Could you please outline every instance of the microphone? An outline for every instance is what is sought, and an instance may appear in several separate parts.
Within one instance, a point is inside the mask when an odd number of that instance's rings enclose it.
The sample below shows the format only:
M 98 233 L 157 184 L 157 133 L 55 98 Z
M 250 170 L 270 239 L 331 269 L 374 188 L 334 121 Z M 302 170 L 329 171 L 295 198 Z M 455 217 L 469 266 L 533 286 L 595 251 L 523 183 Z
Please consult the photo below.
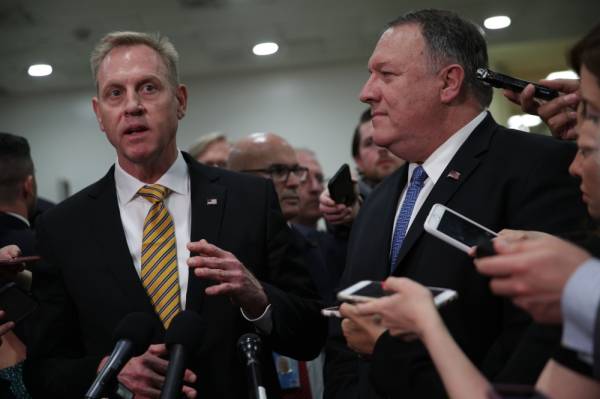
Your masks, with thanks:
M 260 367 L 260 363 L 257 357 L 261 349 L 261 341 L 259 336 L 253 333 L 248 333 L 241 336 L 238 341 L 238 347 L 242 355 L 247 367 L 247 372 L 250 398 L 255 399 L 267 399 L 265 387 L 262 385 Z
M 118 374 L 130 358 L 139 356 L 147 350 L 156 331 L 156 322 L 152 316 L 146 313 L 138 312 L 129 314 L 123 318 L 115 330 L 113 336 L 113 341 L 116 342 L 113 350 L 109 358 L 98 374 L 96 378 L 85 395 L 85 399 L 97 399 L 108 394 L 107 390 L 116 380 Z
M 192 311 L 186 310 L 175 316 L 165 336 L 165 343 L 169 351 L 169 363 L 163 387 L 161 392 L 160 399 L 169 399 L 180 398 L 183 379 L 187 361 L 189 355 L 194 353 L 199 349 L 205 329 L 204 321 L 198 314 Z

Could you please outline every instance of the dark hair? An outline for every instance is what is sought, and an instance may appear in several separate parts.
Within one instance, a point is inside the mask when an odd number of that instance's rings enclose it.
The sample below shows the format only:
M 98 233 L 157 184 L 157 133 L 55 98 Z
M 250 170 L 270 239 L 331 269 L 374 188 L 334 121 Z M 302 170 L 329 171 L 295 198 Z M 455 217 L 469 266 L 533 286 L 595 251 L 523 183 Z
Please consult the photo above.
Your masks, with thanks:
M 572 68 L 579 73 L 583 65 L 594 75 L 595 75 L 600 85 L 600 24 L 593 28 L 590 32 L 576 43 L 570 51 L 568 55 L 568 61 Z
M 479 27 L 463 19 L 453 12 L 442 10 L 426 9 L 418 11 L 411 12 L 397 18 L 387 25 L 391 28 L 408 24 L 416 24 L 420 26 L 422 35 L 427 46 L 432 69 L 437 71 L 447 63 L 457 63 L 463 67 L 465 74 L 464 83 L 483 107 L 487 107 L 491 102 L 493 93 L 492 88 L 479 81 L 476 77 L 476 69 L 481 68 L 488 68 L 487 46 Z
M 25 138 L 8 133 L 0 132 L 0 202 L 5 203 L 10 203 L 14 201 L 18 198 L 19 190 L 19 184 L 30 175 L 33 175 L 34 171 L 33 162 L 31 158 L 29 144 Z
M 370 109 L 366 109 L 361 115 L 359 122 L 354 131 L 351 150 L 352 150 L 352 155 L 355 159 L 359 157 L 359 150 L 361 137 L 360 136 L 360 126 L 366 122 L 370 121 L 372 118 Z

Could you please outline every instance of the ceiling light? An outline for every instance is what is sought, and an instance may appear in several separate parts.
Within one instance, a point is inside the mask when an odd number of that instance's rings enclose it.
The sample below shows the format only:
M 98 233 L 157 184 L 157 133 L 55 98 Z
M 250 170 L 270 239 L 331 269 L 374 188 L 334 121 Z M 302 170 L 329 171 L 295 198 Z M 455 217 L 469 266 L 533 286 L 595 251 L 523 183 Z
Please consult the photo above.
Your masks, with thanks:
M 564 79 L 579 79 L 578 75 L 573 71 L 571 70 L 566 70 L 562 71 L 558 71 L 550 73 L 546 78 L 547 80 Z
M 488 29 L 493 30 L 498 29 L 502 29 L 508 27 L 511 23 L 511 19 L 507 16 L 493 16 L 495 17 L 490 17 L 485 20 L 484 22 L 484 26 Z
M 279 47 L 276 43 L 272 42 L 263 42 L 265 43 L 260 43 L 255 45 L 252 50 L 255 55 L 262 56 L 269 55 L 273 54 L 277 52 Z
M 542 121 L 540 117 L 535 115 L 525 114 L 520 115 L 514 115 L 508 118 L 508 124 L 509 128 L 516 129 L 528 132 L 530 127 L 538 126 Z
M 53 70 L 51 65 L 45 64 L 34 64 L 36 65 L 31 65 L 28 69 L 28 74 L 33 77 L 40 77 L 47 76 L 51 74 Z

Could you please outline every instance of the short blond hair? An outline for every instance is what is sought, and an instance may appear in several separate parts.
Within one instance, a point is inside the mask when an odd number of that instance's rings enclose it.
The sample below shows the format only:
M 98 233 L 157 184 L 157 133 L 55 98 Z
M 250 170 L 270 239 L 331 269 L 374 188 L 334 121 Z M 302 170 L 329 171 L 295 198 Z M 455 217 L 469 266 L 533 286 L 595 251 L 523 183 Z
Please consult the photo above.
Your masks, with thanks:
M 145 45 L 156 51 L 162 59 L 167 68 L 167 76 L 171 85 L 175 88 L 179 85 L 178 66 L 179 56 L 177 51 L 174 46 L 167 37 L 158 33 L 150 34 L 141 32 L 125 31 L 117 31 L 106 34 L 94 48 L 90 56 L 90 63 L 92 73 L 96 87 L 98 88 L 97 76 L 100 65 L 109 52 L 118 47 L 124 46 Z
M 209 145 L 216 142 L 221 141 L 228 141 L 224 133 L 218 132 L 211 132 L 200 137 L 195 141 L 193 145 L 189 147 L 188 153 L 195 159 L 202 155 Z

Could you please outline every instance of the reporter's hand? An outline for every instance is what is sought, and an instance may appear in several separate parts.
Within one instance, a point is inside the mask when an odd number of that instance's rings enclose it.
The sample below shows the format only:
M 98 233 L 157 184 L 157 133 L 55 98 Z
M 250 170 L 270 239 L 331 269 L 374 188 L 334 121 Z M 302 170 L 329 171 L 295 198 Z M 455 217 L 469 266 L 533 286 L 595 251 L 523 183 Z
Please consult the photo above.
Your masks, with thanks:
M 319 200 L 319 209 L 326 221 L 332 225 L 350 225 L 356 217 L 360 208 L 360 202 L 357 195 L 357 200 L 350 206 L 343 204 L 337 204 L 330 196 L 328 189 L 325 189 L 321 194 Z
M 19 272 L 23 271 L 25 264 L 13 264 L 11 265 L 4 265 L 0 266 L 0 279 L 5 280 L 13 280 Z M 15 258 L 21 255 L 21 249 L 16 245 L 8 245 L 0 248 L 0 260 L 7 260 Z
M 565 140 L 572 140 L 576 139 L 576 133 L 574 129 L 576 124 L 576 111 L 580 98 L 577 92 L 579 85 L 579 80 L 567 79 L 559 79 L 555 80 L 539 80 L 540 84 L 562 92 L 560 96 L 552 100 L 548 101 L 539 100 L 534 98 L 535 87 L 530 83 L 521 93 L 516 93 L 509 90 L 504 91 L 505 97 L 514 103 L 521 106 L 521 108 L 524 112 L 535 115 L 539 115 L 549 128 L 553 136 Z
M 429 289 L 418 283 L 406 278 L 389 277 L 384 283 L 384 290 L 394 292 L 394 294 L 356 305 L 357 314 L 364 316 L 379 316 L 383 327 L 388 329 L 393 336 L 407 336 L 407 334 L 415 334 L 422 339 L 426 330 L 439 321 L 439 316 Z
M 2 343 L 2 336 L 4 335 L 10 331 L 14 328 L 15 324 L 15 323 L 11 321 L 9 322 L 4 322 L 0 323 L 0 346 Z M 0 311 L 0 322 L 5 316 L 5 312 L 1 310 Z
M 168 350 L 164 344 L 158 344 L 156 345 L 151 345 L 145 353 L 140 356 L 130 359 L 118 375 L 118 381 L 133 393 L 136 399 L 150 399 L 159 398 L 168 367 L 168 362 L 164 357 L 168 356 Z M 184 374 L 184 383 L 190 384 L 196 382 L 196 375 L 187 368 Z M 182 391 L 186 398 L 195 398 L 197 394 L 196 390 L 188 386 L 184 385 Z M 99 369 L 101 369 L 107 358 L 100 363 Z
M 353 350 L 362 354 L 372 354 L 375 344 L 378 339 L 386 330 L 381 324 L 379 318 L 371 316 L 361 316 L 357 311 L 356 306 L 348 303 L 345 303 L 340 306 L 340 313 L 344 318 L 342 321 L 342 330 L 348 345 Z
M 244 310 L 245 314 L 251 318 L 256 318 L 263 314 L 268 304 L 268 299 L 261 284 L 251 272 L 231 253 L 209 243 L 204 239 L 197 242 L 191 242 L 187 246 L 191 253 L 197 255 L 189 258 L 187 263 L 197 277 L 209 279 L 215 281 L 216 285 L 209 286 L 206 290 L 206 295 L 227 295 Z

